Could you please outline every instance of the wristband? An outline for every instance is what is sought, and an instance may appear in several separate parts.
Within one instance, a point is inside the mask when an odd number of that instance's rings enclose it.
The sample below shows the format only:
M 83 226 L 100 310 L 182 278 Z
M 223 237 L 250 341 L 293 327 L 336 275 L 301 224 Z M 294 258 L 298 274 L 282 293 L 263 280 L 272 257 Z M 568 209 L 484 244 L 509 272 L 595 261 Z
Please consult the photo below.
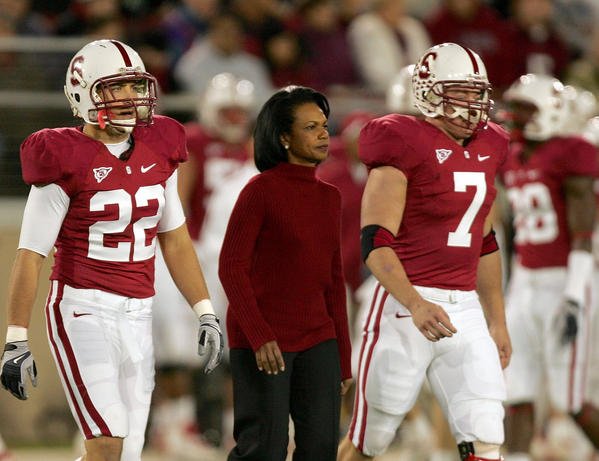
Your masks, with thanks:
M 568 254 L 567 273 L 567 279 L 564 294 L 565 297 L 574 301 L 583 306 L 584 302 L 587 297 L 586 292 L 589 287 L 593 270 L 593 257 L 591 253 L 583 250 L 573 250 Z
M 212 305 L 210 300 L 208 299 L 204 299 L 194 304 L 192 308 L 193 310 L 196 314 L 199 319 L 202 315 L 209 314 L 215 315 L 215 313 Z
M 28 337 L 27 332 L 27 328 L 22 326 L 14 325 L 8 325 L 7 330 L 6 339 L 6 343 L 12 342 L 23 341 L 27 341 Z

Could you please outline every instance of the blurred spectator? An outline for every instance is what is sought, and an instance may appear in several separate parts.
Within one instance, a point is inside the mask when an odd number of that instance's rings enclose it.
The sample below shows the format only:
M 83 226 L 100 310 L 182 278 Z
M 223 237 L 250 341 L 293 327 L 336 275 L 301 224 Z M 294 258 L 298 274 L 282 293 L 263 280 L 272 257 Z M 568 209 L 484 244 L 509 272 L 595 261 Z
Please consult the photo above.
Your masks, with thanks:
M 45 87 L 45 60 L 40 58 L 37 53 L 27 53 L 12 51 L 5 51 L 0 48 L 0 88 L 40 89 Z M 11 38 L 29 34 L 42 34 L 42 29 L 34 30 L 29 27 L 38 22 L 32 18 L 37 16 L 30 11 L 30 0 L 0 0 L 0 38 Z
M 165 16 L 160 28 L 165 37 L 168 52 L 170 60 L 170 66 L 174 67 L 183 54 L 188 50 L 196 39 L 203 36 L 207 33 L 211 19 L 215 16 L 218 10 L 219 0 L 182 0 L 180 4 L 169 11 Z
M 406 0 L 406 9 L 409 13 L 411 15 L 421 20 L 423 20 L 431 14 L 431 12 L 438 8 L 442 0 Z
M 92 29 L 98 29 L 116 18 L 122 18 L 122 13 L 119 0 L 74 0 L 70 4 L 68 9 L 58 16 L 56 23 L 56 33 L 59 35 L 86 35 Z M 105 36 L 104 38 L 111 38 L 111 36 Z
M 284 30 L 284 26 L 283 21 L 289 10 L 278 0 L 230 0 L 224 5 L 227 9 L 238 16 L 242 22 L 245 33 L 245 40 L 244 49 L 249 52 L 259 57 L 264 57 L 266 42 L 272 37 L 280 33 Z
M 592 36 L 595 25 L 599 19 L 599 2 L 596 0 L 553 0 L 554 7 L 555 11 L 553 24 L 557 31 L 568 47 L 572 55 L 577 58 L 581 57 L 584 53 L 588 51 L 589 39 Z
M 481 56 L 485 64 L 490 81 L 494 88 L 500 92 L 513 82 L 513 72 L 509 67 L 512 51 L 509 46 L 510 31 L 507 24 L 495 10 L 487 5 L 481 0 L 443 0 L 442 5 L 427 18 L 426 25 L 433 43 L 453 42 L 472 49 Z
M 190 49 L 183 55 L 174 70 L 174 76 L 182 89 L 200 94 L 204 92 L 212 78 L 219 73 L 228 72 L 253 82 L 256 90 L 257 99 L 260 104 L 268 98 L 272 91 L 272 84 L 265 63 L 253 55 L 243 50 L 244 34 L 240 20 L 232 14 L 223 13 L 213 18 L 207 35 L 194 43 Z
M 348 35 L 356 64 L 366 85 L 371 89 L 381 94 L 385 93 L 395 75 L 405 66 L 413 63 L 430 47 L 430 38 L 424 26 L 420 21 L 407 15 L 405 8 L 405 0 L 374 0 L 371 10 L 358 16 L 353 20 L 348 29 Z
M 16 35 L 48 35 L 51 31 L 51 26 L 48 20 L 42 15 L 32 10 L 32 4 L 31 0 L 0 0 L 0 22 L 5 24 L 3 28 L 9 27 Z
M 341 0 L 338 2 L 339 8 L 339 16 L 341 21 L 344 26 L 347 26 L 354 18 L 363 13 L 367 12 L 370 6 L 371 0 Z
M 297 14 L 290 27 L 296 31 L 306 52 L 306 63 L 312 70 L 314 79 L 312 84 L 314 88 L 320 91 L 328 91 L 332 85 L 353 86 L 359 82 L 358 77 L 351 54 L 345 31 L 340 21 L 338 4 L 333 0 L 303 0 L 299 2 Z
M 512 0 L 512 8 L 511 29 L 513 34 L 511 51 L 513 58 L 511 69 L 514 81 L 518 76 L 529 73 L 549 75 L 561 78 L 563 73 L 570 58 L 569 52 L 566 46 L 554 29 L 553 24 L 555 20 L 553 0 Z
M 264 57 L 266 63 L 269 69 L 272 82 L 275 87 L 282 87 L 291 84 L 307 86 L 311 87 L 315 86 L 313 69 L 308 65 L 298 37 L 293 31 L 283 31 L 267 39 L 265 44 Z
M 578 86 L 590 91 L 599 99 L 599 27 L 597 25 L 589 43 L 588 50 L 583 57 L 573 62 L 567 67 L 564 80 L 566 83 Z

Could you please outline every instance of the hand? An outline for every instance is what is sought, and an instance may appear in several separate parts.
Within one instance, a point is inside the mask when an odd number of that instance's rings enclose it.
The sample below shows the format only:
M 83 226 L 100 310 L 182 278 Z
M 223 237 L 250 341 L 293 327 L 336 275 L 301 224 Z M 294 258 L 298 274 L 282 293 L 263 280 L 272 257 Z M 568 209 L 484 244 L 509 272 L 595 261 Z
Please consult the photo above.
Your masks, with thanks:
M 199 356 L 203 359 L 204 372 L 208 374 L 214 370 L 221 362 L 224 342 L 218 318 L 213 314 L 205 314 L 200 316 L 199 320 L 198 351 Z
M 29 349 L 27 341 L 6 342 L 0 365 L 0 381 L 3 387 L 9 391 L 13 395 L 19 399 L 26 400 L 28 397 L 25 387 L 25 371 L 27 372 L 33 386 L 37 386 L 37 372 L 34 359 Z
M 267 374 L 278 374 L 279 371 L 283 372 L 285 369 L 285 363 L 282 354 L 276 341 L 271 341 L 262 345 L 255 353 L 257 366 L 260 371 L 266 371 Z
M 505 323 L 501 323 L 500 325 L 490 325 L 489 330 L 490 334 L 496 345 L 498 352 L 502 369 L 505 369 L 509 364 L 511 358 L 512 352 L 511 341 L 508 332 L 507 327 Z
M 451 322 L 447 313 L 438 305 L 423 299 L 420 302 L 410 308 L 413 323 L 428 340 L 435 342 L 445 337 L 450 337 L 458 331 Z
M 349 378 L 344 380 L 341 382 L 341 394 L 342 396 L 346 394 L 349 390 L 353 382 L 353 378 Z
M 556 318 L 556 328 L 560 336 L 560 341 L 563 346 L 567 345 L 573 342 L 576 338 L 578 331 L 578 318 L 580 310 L 579 304 L 570 299 L 565 299 L 562 304 Z

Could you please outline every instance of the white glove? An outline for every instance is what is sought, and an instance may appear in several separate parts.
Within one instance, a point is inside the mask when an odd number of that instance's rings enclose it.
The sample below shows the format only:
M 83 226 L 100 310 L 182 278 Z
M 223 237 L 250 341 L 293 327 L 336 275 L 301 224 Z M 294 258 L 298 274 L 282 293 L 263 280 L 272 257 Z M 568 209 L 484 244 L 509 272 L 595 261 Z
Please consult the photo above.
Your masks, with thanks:
M 202 365 L 205 373 L 209 373 L 215 369 L 221 362 L 224 343 L 218 317 L 213 314 L 204 314 L 199 317 L 200 322 L 198 340 L 198 353 L 202 359 Z
M 25 386 L 25 371 L 29 375 L 32 385 L 37 387 L 37 372 L 35 362 L 28 346 L 28 341 L 22 341 L 6 342 L 0 365 L 0 381 L 3 387 L 9 391 L 13 395 L 19 399 L 26 400 L 28 397 Z

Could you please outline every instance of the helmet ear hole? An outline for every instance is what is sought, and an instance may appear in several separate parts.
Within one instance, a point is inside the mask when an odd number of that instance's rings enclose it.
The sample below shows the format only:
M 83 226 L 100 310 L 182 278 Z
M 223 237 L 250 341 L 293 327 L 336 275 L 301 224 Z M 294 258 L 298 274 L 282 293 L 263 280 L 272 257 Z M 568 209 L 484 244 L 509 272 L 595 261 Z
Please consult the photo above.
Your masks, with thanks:
M 79 94 L 80 93 L 75 93 L 74 96 L 75 101 L 79 103 L 80 101 L 81 103 L 81 98 Z

